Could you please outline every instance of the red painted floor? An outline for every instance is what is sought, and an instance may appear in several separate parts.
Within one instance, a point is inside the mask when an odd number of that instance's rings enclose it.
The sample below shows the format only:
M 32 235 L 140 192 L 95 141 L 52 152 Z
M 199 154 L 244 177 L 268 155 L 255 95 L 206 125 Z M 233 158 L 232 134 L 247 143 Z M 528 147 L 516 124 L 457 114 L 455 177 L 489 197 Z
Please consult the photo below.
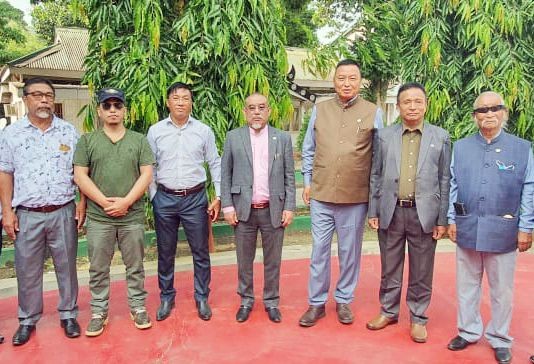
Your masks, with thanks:
M 236 292 L 236 266 L 214 266 L 210 301 L 213 311 L 213 319 L 207 323 L 198 319 L 192 297 L 192 272 L 176 273 L 176 285 L 178 292 L 177 307 L 170 318 L 162 322 L 155 322 L 155 312 L 159 303 L 156 277 L 149 277 L 146 284 L 149 294 L 147 305 L 154 323 L 151 329 L 143 331 L 137 330 L 129 318 L 126 302 L 124 281 L 113 283 L 110 310 L 110 321 L 102 336 L 95 338 L 68 339 L 64 337 L 55 308 L 58 292 L 45 292 L 45 313 L 29 343 L 21 347 L 13 347 L 10 342 L 11 336 L 17 327 L 16 311 L 16 297 L 0 300 L 0 331 L 6 338 L 6 343 L 0 346 L 0 363 L 219 363 L 446 363 L 493 363 L 493 352 L 485 339 L 461 352 L 452 352 L 446 349 L 447 342 L 456 334 L 455 268 L 454 254 L 439 254 L 436 259 L 433 300 L 428 313 L 430 318 L 428 326 L 429 338 L 427 344 L 416 344 L 410 340 L 407 307 L 403 304 L 399 323 L 376 333 L 365 329 L 365 322 L 378 312 L 377 294 L 380 275 L 380 261 L 377 255 L 363 257 L 360 281 L 353 306 L 356 317 L 355 324 L 346 326 L 337 323 L 334 303 L 327 304 L 327 316 L 311 329 L 298 327 L 298 319 L 307 307 L 308 260 L 289 260 L 283 262 L 281 282 L 281 309 L 284 320 L 279 324 L 270 323 L 259 299 L 249 321 L 240 324 L 234 320 L 239 301 Z M 516 280 L 514 316 L 511 332 L 515 339 L 513 351 L 514 363 L 527 363 L 529 355 L 534 354 L 534 314 L 531 309 L 534 295 L 534 255 L 521 254 L 518 260 Z M 84 331 L 90 316 L 88 287 L 82 287 L 80 291 L 80 311 L 79 320 Z M 256 265 L 256 293 L 261 298 L 262 266 Z M 483 316 L 487 321 L 489 310 L 489 300 L 486 287 L 482 306 Z M 333 265 L 333 278 L 337 277 L 337 259 Z

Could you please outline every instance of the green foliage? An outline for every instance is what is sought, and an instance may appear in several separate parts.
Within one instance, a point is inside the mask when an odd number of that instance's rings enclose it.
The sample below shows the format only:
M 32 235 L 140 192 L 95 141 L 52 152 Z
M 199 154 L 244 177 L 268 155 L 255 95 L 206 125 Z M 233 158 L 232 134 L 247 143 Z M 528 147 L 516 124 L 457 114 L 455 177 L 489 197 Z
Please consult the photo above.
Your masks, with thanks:
M 296 145 L 296 149 L 301 152 L 302 152 L 302 148 L 304 140 L 308 127 L 309 122 L 311 117 L 311 111 L 307 111 L 304 115 L 301 128 L 300 129 L 299 134 L 297 138 Z
M 363 39 L 353 43 L 350 48 L 351 52 L 360 64 L 362 75 L 369 82 L 364 89 L 370 96 L 371 100 L 380 104 L 385 100 L 389 85 L 393 82 L 399 82 L 398 78 L 401 60 L 401 57 L 399 45 L 401 41 L 399 27 L 396 20 L 400 15 L 396 7 L 393 2 L 377 0 L 366 1 L 362 8 L 362 16 L 357 24 L 362 30 Z
M 22 44 L 25 40 L 24 35 L 20 28 L 24 26 L 23 16 L 23 12 L 13 7 L 6 0 L 0 0 L 0 65 L 10 60 L 13 56 L 7 48 L 11 43 Z
M 63 27 L 72 26 L 87 27 L 88 23 L 87 17 L 76 7 L 76 1 L 68 0 L 56 0 L 54 1 L 34 1 L 35 4 L 32 11 L 32 23 L 35 30 L 48 44 L 52 44 L 54 39 L 54 32 L 56 27 Z
M 309 7 L 310 1 L 312 0 L 282 0 L 281 2 L 285 10 L 283 18 L 287 31 L 286 35 L 287 37 L 286 45 L 294 47 L 309 47 L 317 43 L 317 38 L 315 31 L 317 27 L 312 20 L 314 13 Z
M 354 23 L 359 17 L 361 1 L 357 0 L 314 0 L 312 3 L 315 9 L 313 20 L 318 26 L 330 26 L 339 29 L 341 25 Z
M 221 150 L 227 131 L 245 123 L 242 111 L 245 97 L 255 91 L 268 94 L 272 108 L 271 123 L 277 126 L 290 116 L 293 110 L 286 83 L 287 61 L 284 46 L 284 28 L 281 21 L 282 10 L 279 1 L 255 0 L 230 0 L 223 2 L 204 0 L 183 1 L 135 0 L 118 2 L 90 0 L 79 0 L 89 17 L 90 40 L 85 80 L 92 92 L 103 86 L 121 87 L 125 90 L 129 103 L 129 126 L 140 131 L 146 131 L 149 126 L 166 116 L 165 99 L 165 90 L 173 81 L 184 81 L 192 84 L 195 96 L 193 115 L 212 127 L 216 136 L 217 145 Z M 85 120 L 85 128 L 89 130 L 95 128 L 96 120 L 93 107 L 88 107 Z
M 449 130 L 455 139 L 465 136 L 474 130 L 471 114 L 473 102 L 479 93 L 486 90 L 493 90 L 502 94 L 511 110 L 509 128 L 511 132 L 527 139 L 534 140 L 534 89 L 534 3 L 529 0 L 517 1 L 495 0 L 470 0 L 466 1 L 452 0 L 431 1 L 427 0 L 405 1 L 396 2 L 405 15 L 398 18 L 398 23 L 403 29 L 401 77 L 405 80 L 416 80 L 424 83 L 429 94 L 428 120 Z
M 18 43 L 14 41 L 10 41 L 5 44 L 5 57 L 0 57 L 0 64 L 6 63 L 8 62 L 27 55 L 45 47 L 46 45 L 44 41 L 38 36 L 34 32 L 30 31 L 25 27 L 17 24 L 13 26 L 19 30 L 25 39 L 23 43 Z

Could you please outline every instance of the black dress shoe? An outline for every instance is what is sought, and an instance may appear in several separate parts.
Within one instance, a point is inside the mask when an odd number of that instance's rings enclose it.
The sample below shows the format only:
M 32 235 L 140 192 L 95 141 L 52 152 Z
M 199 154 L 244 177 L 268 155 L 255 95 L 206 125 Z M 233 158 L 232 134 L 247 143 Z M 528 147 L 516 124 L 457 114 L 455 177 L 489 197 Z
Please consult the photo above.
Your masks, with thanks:
M 280 323 L 281 321 L 281 314 L 280 310 L 276 307 L 266 307 L 265 310 L 267 313 L 270 321 L 277 323 Z
M 212 312 L 210 307 L 207 301 L 205 300 L 201 300 L 203 301 L 198 301 L 196 302 L 198 313 L 199 318 L 206 321 L 210 320 L 212 316 Z
M 508 348 L 504 348 L 500 347 L 502 348 L 494 348 L 494 352 L 495 354 L 494 356 L 496 360 L 499 364 L 507 364 L 511 362 L 512 358 L 511 350 Z
M 452 351 L 459 351 L 464 349 L 468 346 L 472 344 L 474 344 L 474 342 L 470 342 L 458 335 L 451 340 L 448 345 L 448 349 Z
M 531 356 L 530 357 L 530 362 L 534 364 L 534 355 L 533 355 Z
M 1 345 L 4 341 L 4 338 L 1 334 L 0 336 L 0 343 Z
M 13 337 L 12 341 L 13 345 L 18 346 L 23 345 L 28 342 L 29 339 L 31 334 L 35 329 L 35 325 L 19 325 L 19 327 Z
M 80 336 L 81 330 L 79 325 L 76 319 L 74 318 L 70 318 L 68 319 L 64 319 L 60 320 L 61 327 L 64 328 L 65 335 L 69 338 L 75 338 L 79 336 Z
M 248 306 L 240 306 L 240 307 L 236 315 L 236 318 L 237 322 L 244 322 L 247 320 L 248 320 L 252 307 Z
M 157 321 L 161 321 L 164 320 L 170 316 L 171 312 L 171 311 L 175 306 L 175 305 L 174 301 L 161 301 L 161 303 L 157 311 L 156 318 Z

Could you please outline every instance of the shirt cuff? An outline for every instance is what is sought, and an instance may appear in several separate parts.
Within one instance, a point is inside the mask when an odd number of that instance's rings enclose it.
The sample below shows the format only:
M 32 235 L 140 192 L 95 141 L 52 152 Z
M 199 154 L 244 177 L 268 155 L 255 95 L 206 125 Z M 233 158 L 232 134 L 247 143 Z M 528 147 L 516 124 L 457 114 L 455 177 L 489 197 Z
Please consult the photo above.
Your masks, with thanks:
M 228 206 L 230 207 L 226 207 L 221 210 L 223 210 L 223 214 L 230 213 L 235 211 L 235 208 L 232 206 Z
M 521 232 L 528 233 L 532 233 L 532 229 L 526 228 L 521 228 L 520 226 L 519 231 Z
M 214 187 L 216 196 L 220 196 L 221 194 L 220 182 L 215 182 L 213 183 Z
M 303 177 L 304 182 L 304 186 L 307 187 L 311 185 L 312 176 L 309 174 L 304 174 Z
M 451 224 L 455 224 L 455 219 L 453 219 L 449 218 L 448 221 L 449 226 Z
M 149 186 L 149 190 L 148 188 L 150 200 L 152 201 L 157 191 L 157 184 L 154 182 L 152 182 Z

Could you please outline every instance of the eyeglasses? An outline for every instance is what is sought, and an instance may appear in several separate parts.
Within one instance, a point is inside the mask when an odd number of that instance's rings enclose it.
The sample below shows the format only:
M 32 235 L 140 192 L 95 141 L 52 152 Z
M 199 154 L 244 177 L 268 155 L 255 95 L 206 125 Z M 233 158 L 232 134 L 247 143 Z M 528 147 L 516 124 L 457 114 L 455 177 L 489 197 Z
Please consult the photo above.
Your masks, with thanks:
M 30 95 L 31 96 L 34 98 L 38 99 L 42 99 L 43 97 L 47 100 L 49 101 L 54 100 L 55 96 L 55 94 L 51 92 L 47 93 L 39 92 L 28 92 L 30 93 L 26 93 L 26 96 Z
M 482 113 L 484 114 L 490 112 L 488 111 L 495 112 L 502 110 L 506 108 L 505 106 L 501 104 L 502 105 L 497 105 L 489 107 L 481 107 L 473 110 L 475 111 L 472 112 L 477 113 Z
M 113 107 L 117 110 L 121 110 L 124 106 L 125 105 L 121 102 L 105 102 L 101 104 L 101 108 L 102 106 L 103 110 L 108 111 Z

